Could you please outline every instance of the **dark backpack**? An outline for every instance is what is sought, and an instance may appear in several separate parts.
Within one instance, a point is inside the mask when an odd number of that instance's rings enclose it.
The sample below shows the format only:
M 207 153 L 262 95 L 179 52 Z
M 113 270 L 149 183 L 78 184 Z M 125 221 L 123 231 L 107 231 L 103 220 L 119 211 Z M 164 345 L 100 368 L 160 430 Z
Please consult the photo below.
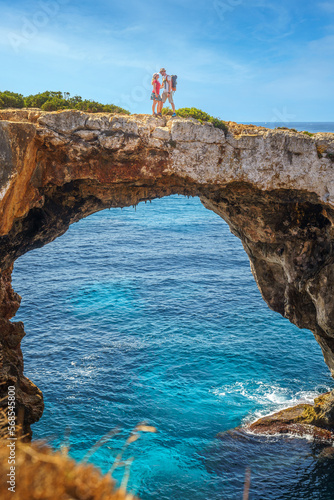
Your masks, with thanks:
M 172 87 L 172 91 L 176 91 L 177 87 L 176 89 L 177 85 L 177 75 L 171 75 Z

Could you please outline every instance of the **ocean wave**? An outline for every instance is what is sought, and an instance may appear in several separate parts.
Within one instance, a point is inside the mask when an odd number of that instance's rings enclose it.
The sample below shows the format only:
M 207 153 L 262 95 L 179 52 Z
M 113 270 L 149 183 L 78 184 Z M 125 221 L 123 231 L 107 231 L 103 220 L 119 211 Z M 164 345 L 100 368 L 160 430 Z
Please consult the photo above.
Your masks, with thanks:
M 240 397 L 244 398 L 250 402 L 254 402 L 256 406 L 243 420 L 243 424 L 249 423 L 257 419 L 271 414 L 281 410 L 295 405 L 304 403 L 313 404 L 315 398 L 321 394 L 330 391 L 333 387 L 321 385 L 308 390 L 293 391 L 293 389 L 276 384 L 261 381 L 247 380 L 249 381 L 236 382 L 232 384 L 210 390 L 213 394 L 223 399 L 231 400 L 231 395 L 235 395 L 236 398 Z

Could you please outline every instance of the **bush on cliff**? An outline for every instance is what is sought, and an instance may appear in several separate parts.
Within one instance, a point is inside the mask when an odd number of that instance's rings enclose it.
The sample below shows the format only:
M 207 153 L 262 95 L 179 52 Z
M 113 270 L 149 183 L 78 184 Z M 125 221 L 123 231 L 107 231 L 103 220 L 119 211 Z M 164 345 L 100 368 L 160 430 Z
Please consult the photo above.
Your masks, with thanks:
M 130 112 L 118 106 L 111 104 L 104 104 L 91 100 L 83 100 L 81 96 L 77 96 L 70 97 L 70 94 L 66 92 L 63 94 L 60 92 L 45 92 L 42 94 L 38 94 L 35 96 L 30 96 L 25 101 L 27 107 L 39 107 L 46 111 L 54 111 L 68 109 L 76 109 L 82 111 L 94 113 L 99 112 L 106 112 L 124 114 L 130 114 Z
M 228 127 L 224 121 L 214 117 L 203 111 L 199 109 L 192 107 L 194 108 L 181 108 L 176 110 L 176 114 L 181 117 L 188 118 L 194 118 L 200 121 L 201 123 L 206 122 L 212 123 L 214 127 L 218 128 L 227 133 Z M 164 115 L 172 115 L 172 109 L 168 108 L 163 108 L 162 113 Z
M 59 110 L 70 109 L 70 106 L 68 102 L 64 99 L 56 97 L 52 97 L 47 100 L 40 106 L 42 110 L 47 111 L 55 111 Z
M 106 104 L 106 105 L 90 100 L 79 101 L 75 106 L 75 109 L 82 110 L 80 111 L 95 112 L 108 112 L 113 113 L 130 114 L 130 112 L 118 106 L 111 104 Z
M 177 115 L 181 117 L 186 117 L 184 118 L 190 117 L 194 118 L 198 120 L 202 123 L 203 122 L 207 122 L 212 123 L 214 127 L 221 129 L 227 132 L 227 127 L 226 123 L 218 118 L 216 118 L 201 110 L 193 107 L 194 108 L 181 108 L 177 110 Z
M 124 114 L 130 115 L 129 111 L 113 104 L 104 104 L 91 100 L 83 100 L 81 96 L 74 95 L 72 98 L 68 92 L 52 91 L 48 91 L 24 97 L 20 94 L 16 94 L 12 92 L 7 91 L 3 92 L 0 92 L 0 109 L 7 108 L 39 108 L 45 111 L 53 111 L 71 109 L 75 109 L 87 112 L 95 113 L 96 112 L 106 112 Z
M 42 108 L 42 107 L 46 102 L 51 100 L 55 98 L 56 99 L 63 99 L 63 95 L 62 92 L 58 92 L 46 91 L 45 92 L 36 94 L 37 95 L 30 95 L 26 97 L 24 97 L 24 105 L 25 107 L 34 108 Z
M 22 95 L 20 94 L 8 91 L 3 91 L 5 92 L 0 92 L 0 108 L 23 108 L 24 106 L 24 99 Z

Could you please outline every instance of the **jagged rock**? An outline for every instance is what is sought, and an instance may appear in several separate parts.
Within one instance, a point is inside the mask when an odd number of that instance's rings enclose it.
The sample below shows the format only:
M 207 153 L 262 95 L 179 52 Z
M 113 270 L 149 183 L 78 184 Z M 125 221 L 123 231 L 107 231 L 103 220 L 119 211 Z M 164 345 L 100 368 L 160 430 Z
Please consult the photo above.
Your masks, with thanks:
M 20 407 L 25 411 L 25 430 L 42 415 L 43 407 L 42 395 L 38 389 L 23 376 L 23 362 L 19 342 L 23 334 L 22 325 L 10 326 L 9 320 L 18 308 L 20 299 L 10 287 L 10 276 L 13 262 L 21 255 L 34 248 L 41 247 L 66 231 L 71 223 L 104 208 L 134 205 L 141 201 L 174 194 L 199 196 L 203 204 L 226 220 L 232 232 L 240 238 L 249 257 L 253 274 L 264 299 L 270 307 L 298 326 L 312 330 L 323 351 L 326 363 L 334 375 L 334 308 L 332 299 L 334 279 L 333 225 L 334 215 L 334 134 L 316 134 L 312 136 L 287 130 L 273 130 L 229 122 L 227 134 L 209 124 L 202 124 L 193 119 L 156 118 L 145 115 L 90 114 L 74 111 L 48 113 L 34 110 L 0 110 L 0 339 L 1 343 L 0 372 L 2 379 L 0 398 L 4 395 L 9 382 L 17 386 Z M 323 422 L 333 423 L 333 400 L 328 400 L 321 410 Z
M 289 433 L 289 434 L 301 436 L 313 436 L 315 439 L 324 440 L 334 443 L 334 430 L 333 426 L 334 418 L 334 395 L 331 393 L 326 393 L 315 399 L 314 405 L 306 404 L 300 404 L 261 418 L 246 427 L 246 430 L 250 431 L 256 434 L 264 434 L 268 435 Z

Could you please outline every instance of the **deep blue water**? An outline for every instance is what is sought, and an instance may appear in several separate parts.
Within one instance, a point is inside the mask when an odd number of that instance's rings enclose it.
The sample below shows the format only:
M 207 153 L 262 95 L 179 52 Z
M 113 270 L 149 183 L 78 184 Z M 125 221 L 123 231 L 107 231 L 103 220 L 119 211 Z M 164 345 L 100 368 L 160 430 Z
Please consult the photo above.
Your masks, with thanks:
M 299 131 L 307 131 L 312 133 L 323 132 L 334 132 L 334 122 L 253 122 L 254 124 L 269 128 L 285 127 L 289 128 L 293 128 Z
M 100 447 L 90 460 L 107 472 L 136 423 L 144 421 L 158 429 L 157 434 L 145 434 L 128 448 L 124 458 L 134 456 L 128 487 L 143 499 L 194 500 L 241 499 L 246 468 L 251 467 L 251 499 L 332 499 L 334 490 L 333 463 L 323 446 L 307 440 L 288 437 L 263 438 L 227 433 L 217 439 L 218 433 L 300 401 L 312 401 L 315 396 L 334 386 L 318 345 L 311 332 L 299 329 L 269 309 L 262 299 L 251 274 L 248 260 L 239 240 L 231 234 L 224 221 L 203 207 L 198 199 L 173 196 L 131 208 L 106 210 L 72 225 L 67 233 L 42 249 L 33 251 L 16 261 L 13 279 L 14 289 L 24 297 L 16 319 L 24 321 L 27 334 L 22 343 L 25 360 L 25 374 L 42 389 L 45 399 L 45 411 L 41 421 L 33 427 L 35 438 L 48 438 L 56 447 L 66 440 L 70 428 L 71 456 L 80 460 L 99 438 L 117 426 L 122 431 L 109 442 Z M 120 481 L 125 469 L 120 469 L 113 475 Z

